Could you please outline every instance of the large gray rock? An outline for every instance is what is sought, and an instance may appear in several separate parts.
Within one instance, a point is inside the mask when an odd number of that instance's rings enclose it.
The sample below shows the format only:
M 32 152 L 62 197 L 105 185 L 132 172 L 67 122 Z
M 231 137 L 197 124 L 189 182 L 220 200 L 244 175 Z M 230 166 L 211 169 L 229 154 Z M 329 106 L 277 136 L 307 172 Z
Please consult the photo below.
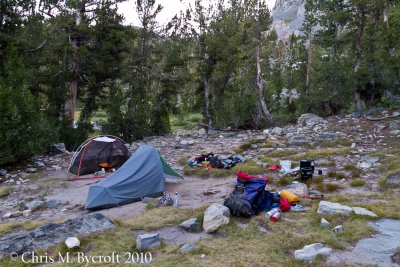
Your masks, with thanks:
M 355 246 L 353 250 L 349 251 L 339 251 L 330 255 L 328 261 L 334 263 L 342 263 L 360 265 L 388 267 L 397 266 L 392 262 L 391 257 L 400 247 L 400 220 L 384 219 L 373 223 L 371 222 L 368 224 L 378 233 L 368 238 L 361 239 Z
M 302 248 L 304 249 L 296 250 L 294 253 L 295 259 L 299 260 L 308 261 L 312 261 L 316 256 L 321 255 L 328 255 L 332 250 L 331 248 L 325 247 L 320 243 L 315 243 L 313 244 L 307 245 Z
M 326 201 L 320 201 L 317 211 L 318 214 L 340 215 L 344 215 L 349 216 L 353 211 L 353 209 L 351 207 L 337 203 Z
M 210 233 L 215 231 L 221 226 L 229 223 L 230 218 L 230 213 L 229 208 L 220 204 L 215 203 L 208 207 L 204 214 L 203 224 L 203 228 L 205 232 Z
M 151 234 L 146 234 L 138 235 L 137 239 L 136 240 L 136 249 L 141 250 L 143 250 L 151 248 L 158 247 L 161 245 L 161 241 L 159 233 L 149 233 Z
M 191 218 L 181 223 L 179 226 L 189 232 L 194 233 L 200 232 L 202 231 L 200 222 L 196 219 L 198 218 Z
M 19 254 L 49 247 L 65 241 L 69 236 L 82 236 L 101 231 L 115 227 L 114 223 L 103 215 L 99 213 L 92 213 L 87 215 L 66 221 L 63 223 L 48 223 L 32 231 L 27 231 L 19 233 L 15 233 L 4 235 L 0 237 L 0 260 L 5 256 L 10 254 L 11 252 L 15 252 Z

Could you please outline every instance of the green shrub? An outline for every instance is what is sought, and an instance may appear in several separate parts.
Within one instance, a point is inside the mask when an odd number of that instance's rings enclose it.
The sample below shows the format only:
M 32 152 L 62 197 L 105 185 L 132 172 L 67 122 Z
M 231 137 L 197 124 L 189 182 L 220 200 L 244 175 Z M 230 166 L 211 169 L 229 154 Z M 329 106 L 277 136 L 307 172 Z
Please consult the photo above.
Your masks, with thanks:
M 8 187 L 0 187 L 0 198 L 7 197 L 10 193 L 10 191 Z
M 364 186 L 366 182 L 364 181 L 366 180 L 360 179 L 355 179 L 350 182 L 350 186 L 354 187 L 363 186 Z

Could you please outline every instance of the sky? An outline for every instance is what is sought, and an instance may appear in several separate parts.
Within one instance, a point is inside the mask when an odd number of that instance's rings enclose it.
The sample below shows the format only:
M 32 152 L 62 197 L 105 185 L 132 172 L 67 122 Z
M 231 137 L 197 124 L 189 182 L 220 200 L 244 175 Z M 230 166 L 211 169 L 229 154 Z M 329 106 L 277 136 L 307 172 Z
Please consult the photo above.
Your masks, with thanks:
M 158 16 L 158 21 L 160 24 L 164 24 L 168 22 L 173 16 L 177 14 L 182 10 L 186 10 L 186 8 L 190 3 L 193 7 L 195 0 L 156 0 L 156 4 L 161 4 L 163 7 L 163 9 Z M 136 0 L 129 0 L 118 5 L 119 12 L 124 15 L 125 19 L 125 23 L 124 24 L 128 25 L 133 24 L 131 25 L 139 26 L 139 22 L 137 16 L 134 4 Z M 274 5 L 276 0 L 266 0 L 267 3 L 270 9 L 272 9 Z M 214 0 L 203 0 L 205 5 Z

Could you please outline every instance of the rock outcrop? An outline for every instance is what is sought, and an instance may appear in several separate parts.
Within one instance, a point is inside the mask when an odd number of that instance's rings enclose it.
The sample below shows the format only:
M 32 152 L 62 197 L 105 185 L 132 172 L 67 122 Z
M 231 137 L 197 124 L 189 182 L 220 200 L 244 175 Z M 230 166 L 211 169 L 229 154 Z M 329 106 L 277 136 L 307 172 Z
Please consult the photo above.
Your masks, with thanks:
M 75 236 L 81 236 L 90 234 L 94 232 L 103 231 L 110 228 L 114 228 L 115 226 L 113 222 L 103 215 L 99 213 L 93 213 L 74 219 L 68 220 L 63 223 L 48 223 L 32 231 L 28 231 L 19 233 L 14 233 L 6 235 L 0 237 L 0 260 L 11 253 L 16 253 L 20 255 L 26 252 L 34 251 L 40 249 L 49 247 L 65 241 L 68 237 Z
M 278 39 L 288 39 L 293 32 L 296 35 L 302 35 L 300 29 L 304 21 L 305 15 L 305 6 L 306 0 L 276 0 L 275 6 L 272 10 L 272 19 L 273 17 L 272 29 L 275 29 L 278 35 Z

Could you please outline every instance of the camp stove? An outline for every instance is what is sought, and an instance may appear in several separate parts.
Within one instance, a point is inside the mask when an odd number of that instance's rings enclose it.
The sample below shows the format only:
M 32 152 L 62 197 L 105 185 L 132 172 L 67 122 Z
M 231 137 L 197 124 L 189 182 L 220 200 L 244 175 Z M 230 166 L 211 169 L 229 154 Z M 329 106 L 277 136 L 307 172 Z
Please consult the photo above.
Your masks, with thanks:
M 301 160 L 300 163 L 300 174 L 301 180 L 303 180 L 304 181 L 309 179 L 312 178 L 314 171 L 315 167 L 314 160 Z

